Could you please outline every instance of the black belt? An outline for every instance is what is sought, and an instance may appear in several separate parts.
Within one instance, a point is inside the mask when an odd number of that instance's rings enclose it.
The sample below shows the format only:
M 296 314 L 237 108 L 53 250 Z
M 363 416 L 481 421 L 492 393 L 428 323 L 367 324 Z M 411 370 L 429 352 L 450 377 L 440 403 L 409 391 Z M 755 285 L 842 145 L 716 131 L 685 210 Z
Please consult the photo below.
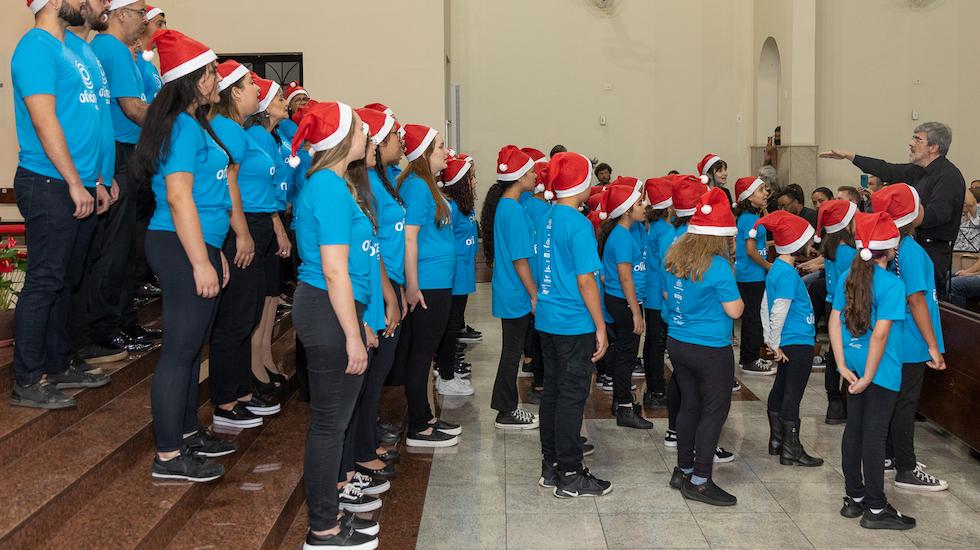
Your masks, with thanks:
M 918 242 L 925 244 L 941 244 L 949 246 L 952 245 L 952 241 L 929 238 L 920 238 Z

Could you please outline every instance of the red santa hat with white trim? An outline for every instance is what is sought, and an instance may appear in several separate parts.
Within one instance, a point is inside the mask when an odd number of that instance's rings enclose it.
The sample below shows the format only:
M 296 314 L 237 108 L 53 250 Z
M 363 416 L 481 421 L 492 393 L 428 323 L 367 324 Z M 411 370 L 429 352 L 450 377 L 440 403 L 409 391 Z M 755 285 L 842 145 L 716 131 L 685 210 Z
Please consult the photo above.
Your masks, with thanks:
M 688 233 L 701 235 L 724 236 L 735 236 L 737 232 L 736 221 L 729 204 L 727 196 L 722 189 L 716 187 L 711 189 L 698 200 L 695 211 L 688 225 Z
M 376 110 L 382 112 L 389 115 L 394 119 L 395 129 L 399 132 L 399 136 L 404 139 L 404 131 L 402 127 L 392 109 L 384 104 L 375 102 L 364 106 L 364 108 Z
M 793 254 L 802 248 L 815 234 L 814 228 L 803 218 L 782 210 L 778 210 L 759 219 L 748 233 L 749 238 L 756 238 L 758 226 L 762 225 L 772 234 L 777 254 Z
M 913 222 L 918 215 L 921 203 L 919 195 L 916 189 L 905 183 L 893 183 L 871 194 L 872 208 L 874 212 L 886 212 L 891 216 L 897 227 L 901 228 Z
M 544 181 L 540 174 L 539 168 L 548 164 L 548 158 L 544 153 L 534 148 L 529 147 L 525 147 L 520 149 L 532 159 L 536 173 L 536 185 L 534 191 L 535 194 L 540 193 L 544 191 Z
M 146 4 L 146 13 L 143 20 L 147 23 L 158 16 L 165 15 L 164 11 L 161 8 Z M 141 52 L 141 56 L 144 61 L 148 62 L 152 61 L 155 56 L 155 54 L 150 45 L 146 45 L 146 49 Z
M 369 131 L 369 139 L 376 145 L 380 145 L 391 132 L 394 126 L 394 118 L 388 114 L 373 109 L 365 108 L 355 110 L 365 124 L 367 124 Z
M 334 148 L 344 140 L 352 130 L 353 122 L 353 110 L 349 105 L 338 102 L 320 102 L 305 109 L 292 142 L 291 155 L 288 160 L 289 165 L 294 168 L 300 164 L 297 154 L 304 142 L 309 142 L 312 152 L 320 152 Z
M 424 125 L 412 124 L 406 124 L 403 128 L 404 151 L 406 160 L 411 162 L 423 155 L 428 146 L 433 142 L 438 133 L 435 129 Z
M 737 204 L 747 199 L 757 190 L 764 185 L 764 181 L 758 177 L 752 176 L 737 179 L 735 186 L 735 199 L 732 205 L 733 208 L 737 207 Z
M 610 186 L 624 186 L 632 188 L 636 186 L 639 182 L 638 178 L 630 176 L 617 176 L 613 181 L 608 184 Z M 642 191 L 642 185 L 641 188 Z
M 650 178 L 645 181 L 644 185 L 648 201 L 651 205 L 651 209 L 660 210 L 668 208 L 673 205 L 672 194 L 673 185 L 671 180 L 667 178 Z
M 471 157 L 452 156 L 447 161 L 447 165 L 442 174 L 438 183 L 439 187 L 448 187 L 460 182 L 471 168 L 473 163 Z
M 885 212 L 866 213 L 858 212 L 855 216 L 855 244 L 860 250 L 859 254 L 862 260 L 867 261 L 871 260 L 873 256 L 873 251 L 889 250 L 898 247 L 900 240 L 900 236 L 898 228 L 889 214 Z
M 844 229 L 850 224 L 857 210 L 857 206 L 849 200 L 835 199 L 824 201 L 818 209 L 818 214 L 816 232 L 814 239 L 815 244 L 821 242 L 820 234 L 824 231 L 828 234 L 835 233 Z
M 538 173 L 545 183 L 544 198 L 549 201 L 558 198 L 565 198 L 577 195 L 589 189 L 592 181 L 592 163 L 584 156 L 578 153 L 570 152 L 564 152 L 553 155 L 546 166 L 540 167 Z
M 275 98 L 281 88 L 279 84 L 273 80 L 265 79 L 252 72 L 253 81 L 259 89 L 259 105 L 257 113 L 265 112 L 271 103 Z
M 287 105 L 291 100 L 300 95 L 305 95 L 308 97 L 310 97 L 309 93 L 296 81 L 290 81 L 287 85 L 284 91 L 284 95 Z
M 672 182 L 672 200 L 676 215 L 680 217 L 692 216 L 695 212 L 699 198 L 709 190 L 705 181 L 707 179 L 704 175 L 700 177 L 691 175 L 670 175 L 665 177 Z
M 37 14 L 45 5 L 47 5 L 49 0 L 27 0 L 27 5 L 31 10 L 33 14 Z
M 643 191 L 643 185 L 635 178 L 629 178 L 635 181 L 633 185 L 629 185 L 627 181 L 622 181 L 617 185 L 609 185 L 601 196 L 599 207 L 599 219 L 604 220 L 611 218 L 617 218 L 625 214 L 631 207 L 642 199 Z M 620 177 L 616 179 L 620 182 Z
M 109 11 L 113 11 L 130 5 L 135 3 L 140 0 L 111 0 L 109 7 Z
M 216 54 L 207 46 L 173 29 L 162 29 L 155 32 L 150 41 L 150 46 L 155 45 L 159 55 L 161 77 L 165 84 L 194 72 L 217 60 Z
M 245 66 L 234 60 L 229 59 L 219 64 L 217 70 L 220 79 L 218 85 L 219 92 L 222 92 L 250 73 L 249 69 Z
M 516 181 L 534 168 L 534 160 L 515 145 L 506 145 L 498 151 L 497 164 L 497 180 L 509 182 Z
M 697 165 L 697 171 L 700 176 L 707 176 L 708 172 L 713 165 L 718 162 L 722 160 L 720 156 L 710 153 L 703 157 L 701 161 Z

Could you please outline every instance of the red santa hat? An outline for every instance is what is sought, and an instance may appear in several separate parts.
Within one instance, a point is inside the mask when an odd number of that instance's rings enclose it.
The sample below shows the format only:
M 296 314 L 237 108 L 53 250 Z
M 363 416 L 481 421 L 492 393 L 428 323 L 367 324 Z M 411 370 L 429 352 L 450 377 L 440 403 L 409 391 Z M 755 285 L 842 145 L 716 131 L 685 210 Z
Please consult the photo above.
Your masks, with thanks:
M 204 67 L 217 60 L 215 53 L 205 45 L 189 37 L 178 31 L 170 29 L 162 29 L 155 32 L 150 41 L 150 46 L 155 45 L 160 58 L 160 69 L 162 79 L 166 84 Z
M 31 10 L 33 14 L 37 14 L 48 2 L 50 0 L 27 0 L 27 5 Z
M 860 212 L 855 215 L 855 242 L 860 251 L 861 260 L 867 261 L 871 260 L 873 256 L 872 252 L 897 248 L 900 241 L 900 235 L 897 227 L 890 215 L 885 212 L 865 213 Z
M 259 107 L 257 112 L 260 113 L 267 110 L 269 106 L 274 99 L 281 88 L 277 82 L 259 77 L 256 73 L 252 72 L 253 82 L 259 87 Z
M 718 156 L 714 154 L 710 153 L 703 157 L 701 161 L 697 164 L 697 168 L 698 174 L 702 176 L 706 176 L 711 167 L 716 163 L 722 159 Z
M 587 219 L 591 222 L 595 233 L 598 233 L 600 227 L 602 223 L 602 220 L 600 216 L 602 213 L 596 210 L 592 210 L 586 215 Z
M 298 125 L 309 109 L 315 107 L 319 102 L 315 100 L 309 100 L 311 101 L 299 109 L 292 115 L 291 120 Z
M 614 186 L 624 186 L 632 188 L 636 186 L 640 182 L 637 178 L 629 176 L 618 176 L 612 181 L 607 185 Z M 642 191 L 642 185 L 641 188 Z
M 545 182 L 544 196 L 546 200 L 551 200 L 575 196 L 590 188 L 592 179 L 592 165 L 590 160 L 578 153 L 564 152 L 553 155 L 547 165 L 539 168 L 538 176 Z
M 642 198 L 643 190 L 642 184 L 633 177 L 634 184 L 631 186 L 623 182 L 617 185 L 609 185 L 604 193 L 601 194 L 599 219 L 603 220 L 620 217 Z
M 308 92 L 296 81 L 290 81 L 287 85 L 284 91 L 284 95 L 287 105 L 291 100 L 300 95 L 305 95 L 308 97 L 310 97 Z
M 498 151 L 497 166 L 497 181 L 516 181 L 522 177 L 534 167 L 534 160 L 515 145 L 506 145 Z
M 147 22 L 160 15 L 164 15 L 164 11 L 159 7 L 155 7 L 149 4 L 145 4 L 146 12 L 144 19 Z
M 804 218 L 782 210 L 779 210 L 760 218 L 748 233 L 749 238 L 756 238 L 757 232 L 756 228 L 762 224 L 774 237 L 776 254 L 793 254 L 803 247 L 815 233 L 813 228 Z
M 525 147 L 520 150 L 530 157 L 535 164 L 547 164 L 548 160 L 547 156 L 542 152 L 534 148 L 529 147 Z
M 734 209 L 737 205 L 737 204 L 747 199 L 757 190 L 764 185 L 764 181 L 758 177 L 752 176 L 740 178 L 736 181 L 735 190 L 736 198 L 732 205 Z
M 694 234 L 718 236 L 735 236 L 737 232 L 736 221 L 733 213 L 729 205 L 727 195 L 719 188 L 713 188 L 701 196 L 696 205 L 696 209 L 688 225 L 688 233 Z
M 462 158 L 458 156 L 452 156 L 447 161 L 447 167 L 443 170 L 439 183 L 439 187 L 449 187 L 459 182 L 467 173 L 471 168 L 473 160 L 469 157 Z
M 423 155 L 428 146 L 433 142 L 438 132 L 434 129 L 428 126 L 413 124 L 406 124 L 402 129 L 402 135 L 404 142 L 404 150 L 406 161 L 411 162 Z
M 680 217 L 692 216 L 695 212 L 700 197 L 705 194 L 708 190 L 705 180 L 708 179 L 704 176 L 682 175 L 669 175 L 664 178 L 671 181 L 672 187 L 672 200 L 676 215 Z
M 109 11 L 113 11 L 130 5 L 135 3 L 139 0 L 111 0 L 109 8 Z
M 249 74 L 249 69 L 245 66 L 234 60 L 226 60 L 218 65 L 217 70 L 220 80 L 218 86 L 219 92 L 224 91 L 245 76 Z
M 391 132 L 394 125 L 394 118 L 384 112 L 366 108 L 356 109 L 357 114 L 361 117 L 362 121 L 369 127 L 369 137 L 374 145 L 380 145 Z
M 353 123 L 353 111 L 349 105 L 337 102 L 320 102 L 303 109 L 304 114 L 298 124 L 297 130 L 293 139 L 291 149 L 292 153 L 288 160 L 289 165 L 294 168 L 298 166 L 300 161 L 297 154 L 304 142 L 309 142 L 313 152 L 325 151 L 337 146 L 350 133 Z
M 879 190 L 871 195 L 872 209 L 876 212 L 887 212 L 892 218 L 896 226 L 900 228 L 912 223 L 918 215 L 920 207 L 920 198 L 916 189 L 905 183 L 893 183 Z
M 818 243 L 822 241 L 820 235 L 824 230 L 828 235 L 842 230 L 848 226 L 857 211 L 857 206 L 851 201 L 838 199 L 826 200 L 819 208 L 816 231 L 814 242 Z
M 391 116 L 395 118 L 395 116 L 391 108 L 381 103 L 370 103 L 372 104 L 365 105 L 364 108 L 379 111 Z
M 598 211 L 605 193 L 605 187 L 597 186 L 590 189 L 590 196 L 586 203 L 590 211 Z
M 673 204 L 672 197 L 672 183 L 670 179 L 666 178 L 651 178 L 646 180 L 644 184 L 648 202 L 650 202 L 653 209 L 658 210 L 669 208 Z

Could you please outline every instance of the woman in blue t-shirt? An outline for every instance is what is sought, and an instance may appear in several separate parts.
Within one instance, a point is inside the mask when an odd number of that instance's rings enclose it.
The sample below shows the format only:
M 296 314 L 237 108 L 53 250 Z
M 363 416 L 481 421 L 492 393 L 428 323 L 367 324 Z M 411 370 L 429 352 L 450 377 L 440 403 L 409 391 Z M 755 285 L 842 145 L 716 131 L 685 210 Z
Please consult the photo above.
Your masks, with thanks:
M 735 236 L 737 229 L 728 199 L 721 189 L 713 188 L 699 199 L 685 235 L 670 248 L 665 259 L 666 272 L 665 283 L 668 336 L 667 346 L 682 399 L 677 419 L 677 463 L 670 481 L 671 488 L 679 489 L 684 497 L 717 506 L 732 506 L 738 499 L 713 483 L 711 476 L 719 437 L 731 404 L 731 382 L 734 376 L 734 363 L 731 338 L 733 320 L 741 316 L 744 309 L 729 260 L 729 237 Z
M 610 185 L 602 196 L 599 216 L 603 221 L 598 234 L 598 251 L 603 263 L 604 302 L 607 310 L 612 317 L 616 343 L 612 360 L 615 414 L 618 426 L 640 429 L 651 429 L 654 425 L 642 417 L 639 406 L 634 406 L 634 397 L 631 391 L 632 366 L 639 348 L 640 336 L 646 331 L 642 304 L 646 291 L 645 274 L 646 265 L 641 247 L 631 233 L 635 224 L 641 223 L 645 218 L 645 206 L 642 183 L 631 178 L 627 184 Z
M 854 220 L 856 243 L 861 250 L 847 271 L 842 273 L 836 290 L 828 327 L 829 336 L 840 374 L 848 384 L 847 421 L 842 440 L 842 462 L 846 493 L 840 515 L 850 518 L 861 517 L 861 527 L 881 529 L 909 529 L 915 526 L 915 520 L 899 513 L 887 502 L 884 490 L 885 442 L 902 379 L 902 324 L 905 318 L 904 284 L 897 276 L 887 271 L 888 262 L 894 259 L 899 242 L 899 231 L 887 213 L 857 213 Z
M 777 211 L 759 219 L 749 236 L 756 235 L 759 227 L 765 227 L 773 237 L 777 256 L 766 277 L 762 306 L 763 333 L 766 344 L 773 354 L 777 368 L 776 378 L 769 394 L 767 410 L 770 427 L 769 455 L 779 455 L 781 464 L 813 467 L 822 465 L 824 460 L 809 456 L 803 449 L 799 437 L 800 424 L 799 409 L 811 371 L 815 336 L 815 320 L 813 307 L 802 278 L 795 268 L 797 256 L 804 257 L 814 233 L 812 226 L 802 218 L 784 211 Z
M 672 213 L 671 182 L 668 178 L 649 178 L 644 184 L 648 204 L 646 215 L 647 228 L 646 273 L 646 284 L 645 299 L 643 303 L 646 329 L 643 352 L 646 383 L 646 387 L 643 397 L 643 406 L 654 408 L 667 406 L 666 387 L 664 372 L 664 360 L 666 349 L 667 327 L 662 315 L 663 301 L 663 291 L 660 270 L 666 250 L 661 250 L 661 241 L 668 232 L 674 232 L 669 220 Z
M 444 447 L 457 445 L 461 427 L 435 417 L 430 408 L 427 391 L 431 363 L 447 326 L 452 299 L 452 289 L 456 264 L 451 212 L 450 206 L 439 190 L 435 175 L 445 169 L 448 155 L 443 138 L 431 127 L 408 124 L 403 127 L 405 156 L 409 164 L 397 177 L 397 191 L 404 201 L 406 208 L 405 247 L 405 292 L 409 313 L 404 323 L 397 356 L 403 363 L 406 399 L 408 403 L 408 432 L 406 444 L 417 447 Z
M 746 177 L 737 179 L 735 188 L 737 201 L 734 212 L 737 220 L 736 225 L 738 229 L 735 240 L 735 276 L 740 295 L 745 305 L 745 313 L 741 319 L 739 368 L 743 372 L 750 374 L 772 375 L 776 373 L 771 362 L 761 358 L 759 354 L 763 341 L 763 320 L 760 315 L 763 294 L 765 290 L 766 273 L 772 264 L 767 260 L 767 234 L 764 226 L 756 229 L 758 234 L 753 238 L 747 234 L 756 227 L 756 222 L 764 213 L 769 194 L 764 182 L 756 177 Z
M 199 426 L 197 418 L 200 354 L 213 319 L 222 286 L 228 282 L 229 269 L 221 248 L 228 232 L 231 206 L 226 174 L 231 155 L 217 138 L 207 118 L 208 107 L 219 100 L 216 56 L 205 46 L 175 31 L 161 31 L 156 42 L 162 63 L 182 69 L 164 76 L 165 84 L 149 108 L 134 158 L 134 181 L 150 181 L 157 204 L 144 239 L 148 263 L 159 278 L 163 296 L 163 346 L 152 379 L 151 400 L 157 451 L 151 471 L 154 478 L 208 481 L 224 475 L 224 466 L 205 458 L 225 455 L 235 451 L 235 445 L 216 439 Z M 194 57 L 187 59 L 188 52 L 195 52 Z

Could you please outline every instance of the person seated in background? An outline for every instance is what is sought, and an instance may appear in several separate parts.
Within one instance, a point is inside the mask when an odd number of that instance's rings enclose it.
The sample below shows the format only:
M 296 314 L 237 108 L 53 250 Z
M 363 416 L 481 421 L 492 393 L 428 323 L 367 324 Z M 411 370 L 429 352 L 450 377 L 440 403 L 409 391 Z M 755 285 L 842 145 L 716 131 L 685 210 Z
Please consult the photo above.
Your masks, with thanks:
M 828 187 L 818 187 L 811 193 L 811 200 L 814 210 L 818 210 L 823 203 L 834 198 L 833 193 Z
M 777 201 L 778 209 L 787 211 L 805 219 L 815 228 L 817 224 L 817 211 L 805 206 L 801 188 L 797 184 L 792 184 L 778 194 Z
M 610 165 L 604 162 L 596 165 L 594 172 L 595 176 L 598 181 L 596 185 L 604 186 L 609 184 L 611 180 L 612 169 Z
M 978 212 L 977 206 L 980 199 L 980 180 L 975 180 L 971 183 L 971 187 L 966 190 L 964 204 L 962 211 L 960 228 L 954 246 L 954 252 L 976 253 L 980 252 L 980 212 Z
M 951 303 L 960 307 L 966 308 L 968 300 L 974 299 L 980 297 L 980 260 L 973 263 L 970 267 L 957 271 L 951 279 L 951 285 L 949 297 Z
M 857 205 L 860 212 L 871 212 L 871 207 L 870 202 L 856 187 L 850 186 L 839 186 L 836 199 L 847 200 Z
M 767 212 L 773 212 L 779 208 L 777 202 L 778 196 L 782 190 L 778 182 L 778 175 L 775 167 L 771 165 L 764 165 L 758 170 L 757 176 L 764 181 L 769 192 L 769 197 L 766 208 Z

